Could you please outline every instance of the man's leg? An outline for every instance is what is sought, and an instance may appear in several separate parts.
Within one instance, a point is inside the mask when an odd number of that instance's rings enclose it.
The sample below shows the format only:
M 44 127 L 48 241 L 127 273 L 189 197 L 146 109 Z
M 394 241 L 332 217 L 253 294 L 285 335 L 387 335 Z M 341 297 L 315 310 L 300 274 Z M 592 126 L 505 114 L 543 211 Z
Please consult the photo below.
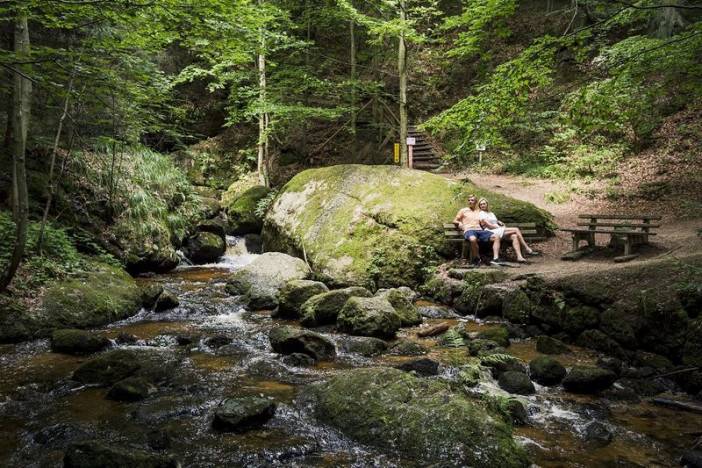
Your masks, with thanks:
M 469 239 L 470 243 L 471 255 L 471 260 L 476 261 L 474 260 L 479 259 L 479 251 L 477 237 L 475 236 L 470 236 Z

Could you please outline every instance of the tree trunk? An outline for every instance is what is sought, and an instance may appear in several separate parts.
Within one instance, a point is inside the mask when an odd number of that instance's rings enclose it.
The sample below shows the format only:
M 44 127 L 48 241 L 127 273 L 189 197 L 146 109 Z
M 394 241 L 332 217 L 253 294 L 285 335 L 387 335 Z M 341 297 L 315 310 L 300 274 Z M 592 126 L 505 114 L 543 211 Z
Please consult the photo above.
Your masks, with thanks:
M 268 116 L 264 109 L 266 102 L 266 65 L 265 52 L 266 42 L 263 28 L 259 30 L 260 38 L 260 50 L 258 56 L 259 86 L 259 127 L 258 150 L 258 161 L 257 168 L 260 185 L 269 186 L 267 165 L 268 141 L 267 131 L 268 123 Z M 263 1 L 259 0 L 259 5 L 262 5 Z
M 28 198 L 25 163 L 26 144 L 28 128 L 30 118 L 32 85 L 30 80 L 14 71 L 13 90 L 12 139 L 13 173 L 13 211 L 15 215 L 16 230 L 15 243 L 9 264 L 0 281 L 0 292 L 6 290 L 15 274 L 23 256 L 26 242 L 28 218 Z M 14 36 L 14 48 L 18 61 L 29 60 L 30 44 L 27 17 L 26 13 L 18 13 L 15 23 Z
M 357 76 L 355 29 L 355 23 L 352 18 L 349 25 L 350 41 L 351 88 L 351 117 L 350 126 L 353 139 L 351 147 L 352 157 L 355 158 L 357 151 L 357 140 L 356 136 L 357 126 L 357 91 L 356 82 Z
M 401 166 L 408 167 L 408 150 L 406 142 L 408 129 L 406 102 L 407 86 L 407 74 L 406 51 L 405 34 L 401 33 L 399 39 L 398 62 L 398 66 L 400 90 L 399 98 L 400 126 L 400 130 Z M 406 19 L 406 0 L 400 0 L 400 18 L 403 23 Z

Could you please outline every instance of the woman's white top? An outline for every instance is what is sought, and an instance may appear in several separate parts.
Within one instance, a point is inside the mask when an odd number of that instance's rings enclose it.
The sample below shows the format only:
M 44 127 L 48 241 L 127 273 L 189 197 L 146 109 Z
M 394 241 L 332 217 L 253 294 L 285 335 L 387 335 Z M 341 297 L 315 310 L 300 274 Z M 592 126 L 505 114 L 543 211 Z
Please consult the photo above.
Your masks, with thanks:
M 494 213 L 490 212 L 483 211 L 481 210 L 479 214 L 479 220 L 483 220 L 489 222 L 490 224 L 497 225 L 498 221 Z M 501 239 L 504 235 L 505 227 L 503 226 L 499 226 L 493 229 L 487 229 L 491 232 L 497 237 Z

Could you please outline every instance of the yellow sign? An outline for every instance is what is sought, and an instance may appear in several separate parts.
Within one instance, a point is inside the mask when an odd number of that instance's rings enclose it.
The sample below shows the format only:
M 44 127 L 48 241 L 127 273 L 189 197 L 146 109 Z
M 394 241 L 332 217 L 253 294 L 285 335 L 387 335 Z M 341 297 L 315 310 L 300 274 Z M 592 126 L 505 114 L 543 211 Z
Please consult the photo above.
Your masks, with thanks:
M 400 145 L 399 143 L 395 143 L 394 146 L 394 161 L 395 163 L 399 163 L 400 161 Z

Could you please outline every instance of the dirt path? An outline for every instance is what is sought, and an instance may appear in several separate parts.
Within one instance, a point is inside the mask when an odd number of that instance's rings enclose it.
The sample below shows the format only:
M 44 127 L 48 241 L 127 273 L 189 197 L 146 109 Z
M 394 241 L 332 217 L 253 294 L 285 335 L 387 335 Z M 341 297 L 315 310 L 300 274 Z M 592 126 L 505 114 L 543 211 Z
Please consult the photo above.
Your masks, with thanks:
M 537 273 L 547 276 L 557 276 L 572 273 L 624 267 L 636 262 L 646 261 L 666 256 L 684 257 L 702 251 L 702 239 L 697 233 L 702 226 L 702 219 L 679 220 L 662 213 L 663 219 L 655 237 L 649 246 L 643 246 L 639 249 L 640 257 L 630 262 L 622 264 L 615 264 L 612 259 L 615 254 L 605 249 L 575 262 L 560 261 L 560 255 L 572 249 L 571 234 L 558 231 L 555 237 L 533 246 L 544 254 L 540 257 L 536 257 L 530 265 L 524 265 L 519 268 L 519 273 Z M 560 227 L 574 227 L 579 213 L 615 213 L 607 205 L 572 192 L 569 200 L 561 204 L 548 201 L 548 194 L 569 192 L 572 184 L 567 185 L 557 181 L 506 175 L 478 174 L 458 173 L 460 174 L 444 174 L 448 178 L 459 180 L 467 178 L 478 187 L 529 202 L 553 214 L 556 224 Z M 609 239 L 608 234 L 596 237 L 597 246 L 605 246 Z M 627 212 L 624 206 L 621 212 Z M 642 210 L 636 208 L 637 213 Z

